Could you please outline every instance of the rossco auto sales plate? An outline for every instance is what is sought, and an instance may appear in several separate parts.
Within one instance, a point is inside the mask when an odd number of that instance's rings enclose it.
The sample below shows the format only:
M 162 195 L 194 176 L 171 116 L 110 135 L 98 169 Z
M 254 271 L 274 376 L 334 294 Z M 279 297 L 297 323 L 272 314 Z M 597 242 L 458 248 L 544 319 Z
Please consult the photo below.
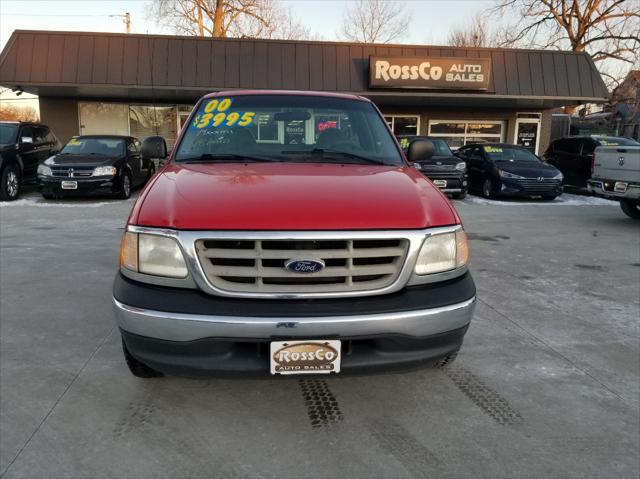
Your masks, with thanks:
M 302 340 L 298 341 L 278 341 L 270 343 L 270 368 L 271 374 L 324 374 L 340 372 L 341 354 L 341 342 L 337 340 Z

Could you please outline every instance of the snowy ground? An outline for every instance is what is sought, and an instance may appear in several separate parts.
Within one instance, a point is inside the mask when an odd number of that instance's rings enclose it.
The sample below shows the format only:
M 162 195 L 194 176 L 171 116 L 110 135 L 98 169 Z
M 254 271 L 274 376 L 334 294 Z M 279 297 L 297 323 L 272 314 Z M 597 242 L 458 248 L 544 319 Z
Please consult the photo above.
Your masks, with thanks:
M 551 201 L 541 200 L 507 198 L 499 199 L 486 199 L 482 197 L 470 195 L 460 201 L 464 203 L 477 204 L 497 205 L 502 206 L 520 206 L 524 205 L 539 206 L 554 206 L 558 205 L 571 206 L 619 206 L 617 201 L 591 196 L 587 196 L 565 193 Z

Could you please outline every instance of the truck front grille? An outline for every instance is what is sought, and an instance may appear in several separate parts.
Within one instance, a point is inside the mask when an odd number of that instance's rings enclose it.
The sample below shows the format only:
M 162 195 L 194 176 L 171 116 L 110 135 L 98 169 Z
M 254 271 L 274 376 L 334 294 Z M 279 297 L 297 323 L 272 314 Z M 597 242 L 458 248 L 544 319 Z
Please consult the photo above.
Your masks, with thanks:
M 207 279 L 216 288 L 235 293 L 271 293 L 275 294 L 328 293 L 375 290 L 389 286 L 398 278 L 407 254 L 409 241 L 405 239 L 348 239 L 294 240 L 264 239 L 260 240 L 232 239 L 200 239 L 195 243 L 198 256 Z M 313 273 L 298 273 L 289 271 L 285 265 L 289 260 L 322 260 L 326 266 L 321 271 Z

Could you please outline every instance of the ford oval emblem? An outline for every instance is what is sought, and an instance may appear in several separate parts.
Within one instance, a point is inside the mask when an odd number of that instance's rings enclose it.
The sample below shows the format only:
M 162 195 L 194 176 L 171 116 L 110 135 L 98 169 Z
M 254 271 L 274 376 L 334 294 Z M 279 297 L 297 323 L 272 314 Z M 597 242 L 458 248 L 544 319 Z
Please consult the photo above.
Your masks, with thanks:
M 291 259 L 285 263 L 286 269 L 294 273 L 301 273 L 303 274 L 316 273 L 324 269 L 325 265 L 324 261 L 317 259 Z

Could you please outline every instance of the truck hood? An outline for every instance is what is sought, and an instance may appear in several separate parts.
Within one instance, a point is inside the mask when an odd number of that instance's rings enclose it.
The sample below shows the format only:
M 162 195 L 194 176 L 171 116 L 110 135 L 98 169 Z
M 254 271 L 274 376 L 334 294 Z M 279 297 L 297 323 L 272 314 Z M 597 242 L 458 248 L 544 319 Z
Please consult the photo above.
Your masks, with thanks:
M 274 163 L 253 163 L 191 164 L 169 163 L 141 195 L 130 217 L 130 224 L 190 230 L 309 230 L 390 229 L 415 229 L 460 223 L 457 214 L 446 198 L 418 171 L 409 167 L 330 164 Z

